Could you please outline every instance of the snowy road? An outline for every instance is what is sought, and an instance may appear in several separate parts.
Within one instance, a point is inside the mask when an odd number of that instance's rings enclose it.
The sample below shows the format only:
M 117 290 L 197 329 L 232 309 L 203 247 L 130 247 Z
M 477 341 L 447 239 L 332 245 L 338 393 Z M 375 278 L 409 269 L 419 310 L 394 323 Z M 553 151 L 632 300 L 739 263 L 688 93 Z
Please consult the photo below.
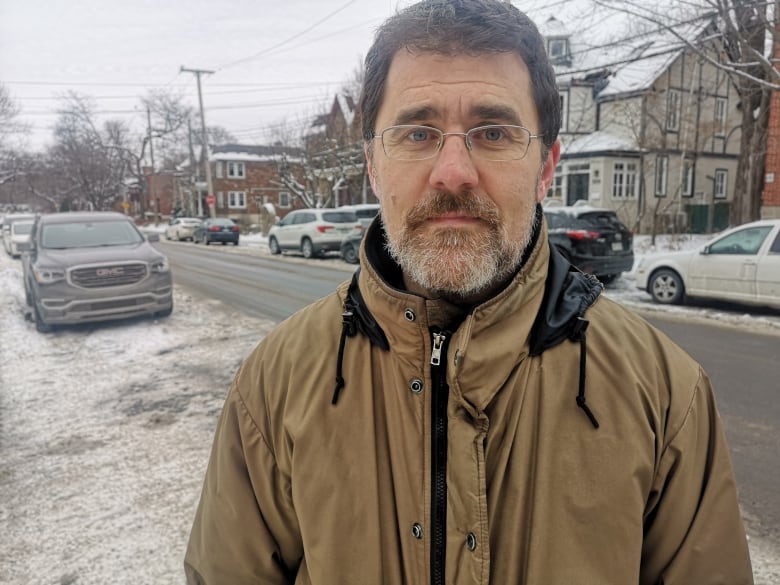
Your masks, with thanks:
M 24 300 L 19 263 L 0 253 L 0 503 L 0 585 L 165 585 L 183 583 L 182 557 L 200 489 L 216 419 L 230 381 L 241 360 L 273 324 L 233 313 L 222 304 L 176 290 L 174 314 L 168 319 L 64 330 L 41 336 L 23 316 Z M 780 584 L 780 553 L 762 540 L 751 539 L 758 585 Z

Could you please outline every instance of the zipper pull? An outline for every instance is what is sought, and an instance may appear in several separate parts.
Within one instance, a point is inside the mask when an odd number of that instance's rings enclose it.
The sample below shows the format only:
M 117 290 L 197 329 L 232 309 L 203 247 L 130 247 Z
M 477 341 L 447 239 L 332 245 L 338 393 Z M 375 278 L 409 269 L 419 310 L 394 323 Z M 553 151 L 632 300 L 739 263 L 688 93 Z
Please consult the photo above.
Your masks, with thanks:
M 430 364 L 436 366 L 440 365 L 441 356 L 442 350 L 446 336 L 441 333 L 433 333 L 433 344 L 431 357 Z

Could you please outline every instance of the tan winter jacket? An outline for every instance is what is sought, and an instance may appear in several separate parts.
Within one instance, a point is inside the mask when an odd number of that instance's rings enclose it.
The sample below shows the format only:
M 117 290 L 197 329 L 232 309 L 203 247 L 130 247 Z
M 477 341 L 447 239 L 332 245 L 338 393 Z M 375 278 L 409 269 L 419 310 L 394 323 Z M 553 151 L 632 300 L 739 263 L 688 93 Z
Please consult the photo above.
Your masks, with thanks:
M 184 564 L 189 584 L 447 585 L 744 585 L 752 583 L 751 568 L 727 446 L 709 382 L 699 366 L 666 337 L 636 315 L 601 296 L 598 282 L 570 268 L 549 246 L 543 229 L 524 267 L 504 291 L 469 312 L 452 332 L 441 321 L 441 306 L 388 285 L 399 277 L 382 248 L 380 227 L 374 224 L 365 238 L 358 288 L 347 285 L 288 319 L 266 337 L 239 370 L 222 412 Z

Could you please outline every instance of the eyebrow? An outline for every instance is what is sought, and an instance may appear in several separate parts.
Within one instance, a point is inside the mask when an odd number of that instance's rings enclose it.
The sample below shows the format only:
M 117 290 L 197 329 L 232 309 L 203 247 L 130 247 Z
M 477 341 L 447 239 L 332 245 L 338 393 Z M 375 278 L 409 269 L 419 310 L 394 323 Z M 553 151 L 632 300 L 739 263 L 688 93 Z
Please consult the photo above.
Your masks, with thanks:
M 513 125 L 523 125 L 522 121 L 513 108 L 502 105 L 477 105 L 472 108 L 469 113 L 472 118 L 476 118 L 482 121 L 487 121 L 512 124 Z M 419 123 L 437 117 L 439 113 L 437 109 L 431 106 L 426 105 L 424 106 L 413 107 L 399 112 L 394 121 L 394 125 L 402 125 Z
M 421 121 L 430 119 L 436 116 L 437 110 L 430 106 L 419 106 L 400 111 L 396 117 L 394 123 L 396 125 L 403 125 L 422 122 Z
M 477 105 L 471 109 L 470 114 L 473 117 L 488 121 L 497 121 L 514 125 L 523 126 L 522 121 L 513 108 L 501 105 Z

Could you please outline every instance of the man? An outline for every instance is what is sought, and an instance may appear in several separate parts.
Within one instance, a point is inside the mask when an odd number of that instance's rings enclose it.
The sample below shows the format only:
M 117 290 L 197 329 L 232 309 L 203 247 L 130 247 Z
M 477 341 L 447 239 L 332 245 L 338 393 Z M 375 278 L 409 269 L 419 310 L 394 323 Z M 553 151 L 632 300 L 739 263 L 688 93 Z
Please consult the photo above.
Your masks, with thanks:
M 600 295 L 599 281 L 575 270 L 549 248 L 539 203 L 549 188 L 558 158 L 559 98 L 541 37 L 527 17 L 509 4 L 495 0 L 425 0 L 394 16 L 379 29 L 367 58 L 361 114 L 371 184 L 382 205 L 381 219 L 370 226 L 361 250 L 361 268 L 352 282 L 288 319 L 265 338 L 240 369 L 223 409 L 185 561 L 188 582 L 209 584 L 290 583 L 323 585 L 478 584 L 588 585 L 753 583 L 729 456 L 709 382 L 697 364 L 646 322 Z

